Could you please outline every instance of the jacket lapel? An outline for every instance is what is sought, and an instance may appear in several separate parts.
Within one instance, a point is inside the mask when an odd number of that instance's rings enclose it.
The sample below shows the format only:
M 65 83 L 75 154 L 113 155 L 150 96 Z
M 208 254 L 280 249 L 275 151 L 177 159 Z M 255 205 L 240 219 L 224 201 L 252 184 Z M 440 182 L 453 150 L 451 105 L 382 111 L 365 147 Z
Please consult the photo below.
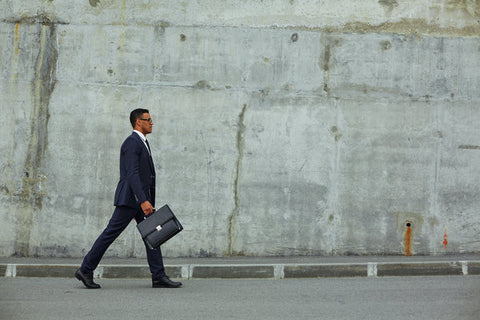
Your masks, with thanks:
M 135 132 L 132 133 L 132 134 L 143 147 L 145 152 L 146 152 L 147 156 L 149 160 L 149 165 L 150 163 L 151 170 L 154 174 L 155 176 L 155 170 L 153 160 L 151 155 L 146 145 L 140 136 Z

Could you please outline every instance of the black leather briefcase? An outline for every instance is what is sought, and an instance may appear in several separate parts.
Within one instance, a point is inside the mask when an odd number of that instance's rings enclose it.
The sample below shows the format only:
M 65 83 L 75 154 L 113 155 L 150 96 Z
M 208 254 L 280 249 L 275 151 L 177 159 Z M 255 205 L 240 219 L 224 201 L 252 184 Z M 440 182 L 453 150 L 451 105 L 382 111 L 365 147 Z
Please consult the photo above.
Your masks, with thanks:
M 137 227 L 143 239 L 151 249 L 157 248 L 171 238 L 183 230 L 183 227 L 179 221 L 171 210 L 167 204 L 149 215 L 143 221 L 137 224 Z

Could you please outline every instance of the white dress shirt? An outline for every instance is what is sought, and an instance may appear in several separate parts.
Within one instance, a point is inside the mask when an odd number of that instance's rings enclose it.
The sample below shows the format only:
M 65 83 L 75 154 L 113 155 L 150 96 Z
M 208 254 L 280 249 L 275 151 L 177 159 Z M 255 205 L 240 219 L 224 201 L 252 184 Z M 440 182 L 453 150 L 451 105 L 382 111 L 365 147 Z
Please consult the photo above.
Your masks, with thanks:
M 138 134 L 142 140 L 145 146 L 149 152 L 150 155 L 150 151 L 147 144 L 146 143 L 146 138 L 144 134 L 137 130 L 134 130 L 134 132 Z

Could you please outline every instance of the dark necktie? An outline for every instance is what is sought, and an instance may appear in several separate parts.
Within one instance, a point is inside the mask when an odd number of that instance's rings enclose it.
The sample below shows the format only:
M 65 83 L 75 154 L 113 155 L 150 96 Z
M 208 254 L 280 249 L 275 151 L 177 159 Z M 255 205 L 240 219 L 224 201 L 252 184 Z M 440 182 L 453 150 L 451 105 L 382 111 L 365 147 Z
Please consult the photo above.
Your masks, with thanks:
M 151 156 L 151 150 L 149 145 L 148 140 L 145 140 L 147 146 L 150 154 Z

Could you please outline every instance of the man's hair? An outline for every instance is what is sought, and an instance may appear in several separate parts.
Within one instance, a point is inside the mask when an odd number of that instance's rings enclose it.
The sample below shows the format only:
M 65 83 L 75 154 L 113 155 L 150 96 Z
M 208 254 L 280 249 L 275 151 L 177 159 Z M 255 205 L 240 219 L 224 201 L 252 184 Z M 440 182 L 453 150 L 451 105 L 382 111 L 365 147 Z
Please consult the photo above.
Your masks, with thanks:
M 136 120 L 141 118 L 144 113 L 149 113 L 149 110 L 145 109 L 138 108 L 140 109 L 138 109 L 133 110 L 130 114 L 130 121 L 133 128 L 135 127 L 136 121 Z

